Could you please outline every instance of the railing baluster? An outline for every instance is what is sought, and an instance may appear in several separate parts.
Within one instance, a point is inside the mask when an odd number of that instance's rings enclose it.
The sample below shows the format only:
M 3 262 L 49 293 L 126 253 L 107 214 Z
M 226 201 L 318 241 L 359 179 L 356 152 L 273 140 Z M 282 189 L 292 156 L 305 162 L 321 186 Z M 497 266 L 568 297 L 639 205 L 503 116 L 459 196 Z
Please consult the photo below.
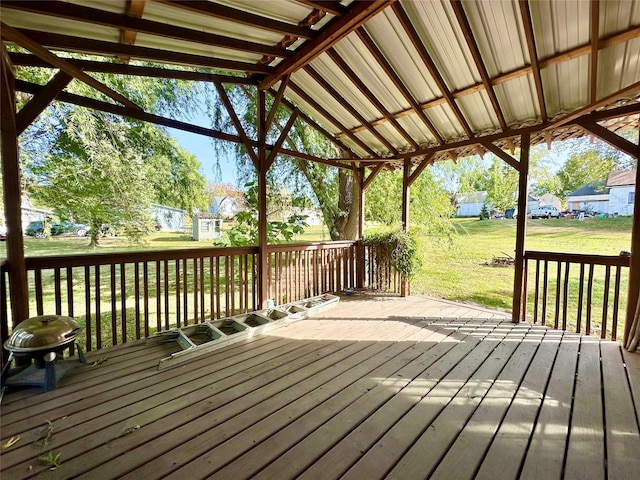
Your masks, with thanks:
M 594 264 L 589 264 L 588 280 L 587 289 L 587 312 L 586 310 L 587 320 L 585 330 L 586 334 L 590 336 L 591 330 L 592 308 L 593 287 L 594 269 Z
M 605 280 L 603 296 L 603 310 L 602 314 L 601 335 L 602 339 L 606 338 L 606 334 L 608 311 L 609 296 L 610 282 L 610 277 L 611 269 L 610 265 L 606 265 L 605 270 Z
M 570 262 L 565 262 L 564 280 L 563 295 L 563 301 L 562 324 L 562 330 L 567 330 L 568 301 L 569 282 L 570 268 Z
M 56 315 L 61 315 L 62 311 L 61 304 L 62 306 L 61 295 L 61 275 L 60 268 L 54 268 L 54 289 L 55 307 L 55 311 Z
M 36 296 L 36 307 L 37 315 L 44 315 L 43 300 L 43 293 L 42 276 L 42 272 L 40 269 L 36 269 L 34 272 L 35 298 Z
M 143 301 L 144 317 L 144 334 L 145 338 L 150 335 L 149 314 L 149 283 L 148 279 L 149 275 L 148 263 L 146 260 L 143 264 L 143 295 L 144 303 Z
M 139 262 L 135 262 L 134 265 L 134 305 L 135 327 L 136 340 L 141 338 L 141 328 L 140 293 L 140 279 Z
M 102 333 L 101 308 L 100 301 L 101 303 L 100 286 L 100 265 L 95 265 L 95 302 L 96 308 L 96 349 L 102 349 Z
M 584 296 L 584 276 L 585 264 L 580 262 L 579 290 L 578 293 L 577 320 L 576 318 L 576 333 L 581 333 L 582 321 L 583 304 Z
M 182 269 L 183 293 L 183 325 L 186 326 L 188 325 L 188 314 L 189 316 L 188 307 L 188 264 L 186 258 L 182 260 Z
M 156 300 L 156 331 L 159 332 L 162 330 L 162 309 L 161 307 L 162 303 L 161 272 L 160 261 L 155 261 L 155 278 Z
M 533 323 L 537 325 L 539 320 L 538 313 L 539 307 L 540 285 L 540 269 L 541 265 L 540 260 L 536 260 L 536 271 L 534 291 L 534 306 L 533 313 L 534 311 Z M 525 301 L 526 303 L 526 296 Z
M 85 350 L 87 351 L 91 351 L 93 342 L 92 341 L 92 329 L 91 306 L 91 286 L 90 277 L 91 275 L 90 268 L 87 264 L 84 268 L 84 277 L 85 299 L 85 339 L 86 337 Z
M 181 302 L 180 298 L 181 280 L 181 274 L 180 261 L 178 258 L 175 262 L 175 282 L 176 292 L 175 296 L 176 304 L 176 326 L 179 327 L 181 326 Z M 167 322 L 167 329 L 171 328 Z
M 554 324 L 554 328 L 558 330 L 559 324 L 560 312 L 561 290 L 561 284 L 562 286 L 561 277 L 561 272 L 562 262 L 556 262 L 557 266 L 556 283 L 555 306 Z
M 199 278 L 200 274 L 198 271 L 198 264 L 197 259 L 194 258 L 192 263 L 193 269 L 193 319 L 194 323 L 198 323 L 198 319 L 199 317 L 198 312 L 199 308 L 198 304 L 199 294 L 198 289 L 199 291 Z
M 216 292 L 216 317 L 221 319 L 221 303 L 220 280 L 220 257 L 216 257 L 216 284 L 215 288 Z
M 205 322 L 206 305 L 205 302 L 205 268 L 204 259 L 202 256 L 199 260 L 200 270 L 200 322 L 203 323 Z
M 117 302 L 116 287 L 116 265 L 111 263 L 110 270 L 110 278 L 111 300 L 111 331 L 112 341 L 113 345 L 116 345 L 118 341 L 117 336 L 117 320 L 116 313 L 117 311 L 116 306 Z
M 163 287 L 164 297 L 165 311 L 164 309 L 165 317 L 165 329 L 167 330 L 170 328 L 169 323 L 170 325 L 169 314 L 170 305 L 169 292 L 169 264 L 168 260 L 163 260 L 163 277 L 164 283 Z
M 74 302 L 73 283 L 73 271 L 72 267 L 67 267 L 66 270 L 67 297 L 67 315 L 71 317 L 75 316 Z
M 121 297 L 121 327 L 122 343 L 127 343 L 127 302 L 126 279 L 126 264 L 122 263 L 120 266 L 120 275 Z
M 543 290 L 542 301 L 542 325 L 547 325 L 547 314 L 548 292 L 548 261 L 544 260 Z
M 615 273 L 614 292 L 613 309 L 611 330 L 612 332 L 611 339 L 616 341 L 617 337 L 618 318 L 619 310 L 620 295 L 621 273 L 621 268 L 619 265 L 615 267 L 616 275 Z

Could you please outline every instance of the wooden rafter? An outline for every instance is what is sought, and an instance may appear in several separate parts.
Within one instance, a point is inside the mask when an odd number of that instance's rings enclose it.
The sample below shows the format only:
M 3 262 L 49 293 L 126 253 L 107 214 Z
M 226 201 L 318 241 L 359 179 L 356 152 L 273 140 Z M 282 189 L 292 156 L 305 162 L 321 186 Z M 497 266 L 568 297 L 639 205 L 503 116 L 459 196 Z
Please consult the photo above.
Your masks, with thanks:
M 393 9 L 405 32 L 408 36 L 419 55 L 449 106 L 453 112 L 469 139 L 474 137 L 471 129 L 439 71 L 430 55 L 416 31 L 411 21 L 402 6 L 397 3 L 393 5 Z
M 251 78 L 226 75 L 219 75 L 210 73 L 172 69 L 142 66 L 135 66 L 117 63 L 85 60 L 70 59 L 66 59 L 70 63 L 81 69 L 85 72 L 95 72 L 147 77 L 156 78 L 162 78 L 208 82 L 218 81 L 227 84 L 257 85 L 257 80 Z M 51 68 L 52 66 L 47 62 L 33 55 L 23 53 L 11 52 L 9 55 L 14 65 L 23 66 Z
M 18 135 L 22 133 L 38 116 L 57 96 L 69 83 L 74 77 L 63 71 L 59 71 L 38 94 L 33 96 L 29 102 L 23 106 L 16 116 L 16 130 Z
M 299 38 L 312 39 L 317 34 L 308 27 L 303 27 L 260 16 L 252 13 L 216 3 L 190 0 L 157 0 L 163 3 L 178 8 L 214 18 L 218 18 L 226 20 L 255 28 L 258 28 Z
M 132 109 L 141 109 L 140 107 L 119 93 L 113 90 L 82 71 L 64 59 L 58 57 L 32 39 L 26 36 L 19 31 L 1 22 L 0 25 L 2 38 L 13 42 L 23 47 L 52 65 L 92 87 L 116 101 Z
M 235 111 L 223 86 L 220 82 L 214 82 L 220 98 L 230 117 L 247 152 L 257 168 L 260 168 L 260 161 L 258 156 L 253 149 L 252 143 L 246 134 L 243 126 Z
M 423 110 L 411 93 L 389 63 L 382 53 L 375 44 L 364 28 L 360 28 L 355 31 L 361 40 L 392 82 L 411 106 L 411 111 L 408 113 L 416 113 L 431 133 L 438 143 L 442 144 L 444 140 L 432 123 L 428 118 Z
M 578 124 L 587 131 L 618 150 L 623 152 L 632 157 L 637 155 L 638 146 L 600 125 L 594 122 L 588 121 L 579 121 Z
M 92 24 L 102 25 L 138 33 L 142 33 L 218 47 L 285 58 L 289 57 L 290 53 L 286 49 L 211 33 L 201 31 L 110 12 L 81 5 L 55 1 L 40 1 L 26 2 L 11 0 L 6 0 L 2 2 L 3 7 L 14 8 L 25 11 L 60 17 Z
M 146 4 L 146 0 L 127 0 L 126 13 L 129 16 L 138 17 L 142 17 L 143 12 Z M 138 32 L 126 29 L 122 29 L 120 36 L 120 42 L 126 44 L 131 45 L 135 44 L 137 33 Z M 130 59 L 129 57 L 124 57 L 120 57 L 121 62 L 128 63 Z
M 486 92 L 494 109 L 500 125 L 503 130 L 507 130 L 507 125 L 496 95 L 492 85 L 491 80 L 483 60 L 478 46 L 460 0 L 451 0 L 451 4 L 473 58 L 482 80 Z
M 310 66 L 305 66 L 304 71 L 309 74 L 311 78 L 330 94 L 333 99 L 337 102 L 351 115 L 355 118 L 394 155 L 398 153 L 394 146 L 379 132 L 369 124 L 369 123 L 354 106 L 341 96 L 339 92 L 331 85 L 314 69 Z
M 599 13 L 600 5 L 599 0 L 591 0 L 591 58 L 590 91 L 590 103 L 595 103 L 597 99 L 597 89 L 598 67 L 599 37 Z
M 260 89 L 268 89 L 280 80 L 282 76 L 292 73 L 306 65 L 329 48 L 396 0 L 373 0 L 364 2 L 354 2 L 343 16 L 336 18 L 323 28 L 318 36 L 311 41 L 308 41 L 297 50 L 291 58 L 279 64 L 273 72 L 267 75 L 260 85 Z
M 111 42 L 87 39 L 70 36 L 23 29 L 18 29 L 21 33 L 38 43 L 49 47 L 99 55 L 120 56 L 127 56 L 138 59 L 156 61 L 211 68 L 230 71 L 237 71 L 249 73 L 266 73 L 270 71 L 268 66 L 231 60 L 219 59 L 208 56 L 185 54 L 145 47 L 127 45 Z
M 526 40 L 529 54 L 533 77 L 536 89 L 542 122 L 546 122 L 548 118 L 541 76 L 541 70 L 539 64 L 535 42 L 532 20 L 530 13 L 528 0 L 519 0 L 519 3 Z
M 360 92 L 364 96 L 375 106 L 378 110 L 407 141 L 413 148 L 418 148 L 418 145 L 415 141 L 391 114 L 382 103 L 381 101 L 376 98 L 363 82 L 333 48 L 330 48 L 327 52 L 328 56 L 337 64 L 340 69 L 349 79 Z
M 314 109 L 317 111 L 361 148 L 372 157 L 377 157 L 378 155 L 372 149 L 356 136 L 350 133 L 344 125 L 336 119 L 325 109 L 320 105 L 305 91 L 293 82 L 290 82 L 289 86 L 293 92 L 294 92 L 298 95 Z

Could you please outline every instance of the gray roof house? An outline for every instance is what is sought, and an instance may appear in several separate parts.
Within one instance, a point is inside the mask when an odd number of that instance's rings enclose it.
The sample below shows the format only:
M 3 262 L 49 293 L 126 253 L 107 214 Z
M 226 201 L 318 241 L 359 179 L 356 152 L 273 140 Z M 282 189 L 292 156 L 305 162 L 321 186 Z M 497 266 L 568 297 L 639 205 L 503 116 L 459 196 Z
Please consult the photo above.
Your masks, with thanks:
M 606 185 L 602 182 L 592 182 L 569 194 L 567 198 L 568 210 L 584 210 L 596 213 L 608 213 L 609 209 L 609 194 Z
M 622 171 L 614 171 L 609 174 L 608 180 L 606 185 L 609 189 L 609 196 L 608 213 L 614 215 L 633 215 L 634 211 L 634 202 L 636 186 L 636 170 L 626 170 Z

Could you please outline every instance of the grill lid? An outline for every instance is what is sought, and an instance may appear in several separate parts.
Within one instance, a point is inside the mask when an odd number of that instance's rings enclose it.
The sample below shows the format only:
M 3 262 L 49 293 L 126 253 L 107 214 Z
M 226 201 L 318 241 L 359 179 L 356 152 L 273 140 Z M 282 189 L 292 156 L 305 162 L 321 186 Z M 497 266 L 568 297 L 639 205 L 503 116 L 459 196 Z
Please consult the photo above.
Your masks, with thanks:
M 81 329 L 79 325 L 73 318 L 56 315 L 45 315 L 30 318 L 22 322 L 16 327 L 11 336 L 5 343 L 5 348 L 10 351 L 18 353 L 24 353 L 51 350 L 70 343 L 74 341 Z

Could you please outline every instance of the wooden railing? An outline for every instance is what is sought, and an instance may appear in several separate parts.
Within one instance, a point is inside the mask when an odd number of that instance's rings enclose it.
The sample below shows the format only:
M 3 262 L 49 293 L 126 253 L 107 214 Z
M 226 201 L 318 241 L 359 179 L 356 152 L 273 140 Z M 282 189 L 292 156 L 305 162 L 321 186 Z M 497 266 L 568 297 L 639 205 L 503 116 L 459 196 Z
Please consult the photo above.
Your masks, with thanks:
M 525 256 L 525 278 L 522 310 L 524 318 L 532 322 L 550 326 L 554 328 L 593 335 L 614 340 L 622 335 L 625 313 L 626 297 L 629 273 L 630 258 L 626 256 L 587 255 L 533 251 L 526 251 Z M 529 297 L 528 290 L 532 291 Z
M 356 288 L 356 259 L 357 251 L 356 242 L 348 241 L 336 242 L 270 246 L 268 286 L 269 296 L 278 305 L 329 292 L 336 292 Z
M 73 316 L 85 329 L 80 344 L 87 350 L 100 349 L 146 337 L 156 332 L 258 309 L 257 247 L 213 248 L 27 258 L 25 262 L 28 274 L 30 315 L 55 314 Z M 276 305 L 328 292 L 357 288 L 358 256 L 362 251 L 354 241 L 269 246 L 268 293 Z M 0 302 L 2 341 L 8 338 L 10 318 L 7 263 L 0 263 Z
M 388 260 L 386 255 L 375 246 L 361 245 L 363 258 L 364 272 L 364 287 L 370 290 L 389 293 L 398 294 L 403 291 L 403 278 Z

